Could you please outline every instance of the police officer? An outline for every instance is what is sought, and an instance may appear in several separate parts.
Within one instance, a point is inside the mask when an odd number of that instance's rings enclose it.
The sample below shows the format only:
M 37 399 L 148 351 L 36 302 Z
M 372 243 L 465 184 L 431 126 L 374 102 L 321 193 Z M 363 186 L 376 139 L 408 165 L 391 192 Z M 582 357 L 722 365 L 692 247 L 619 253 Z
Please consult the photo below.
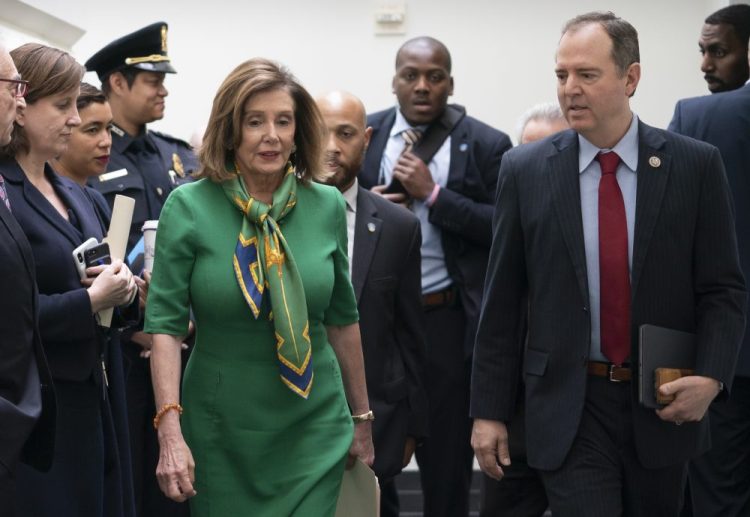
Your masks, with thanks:
M 190 175 L 197 167 L 197 160 L 189 144 L 171 136 L 147 129 L 146 124 L 163 118 L 167 92 L 164 83 L 166 73 L 176 73 L 167 54 L 167 23 L 158 22 L 118 39 L 103 48 L 86 62 L 86 68 L 97 73 L 102 83 L 102 89 L 108 99 L 113 113 L 112 148 L 108 171 L 92 181 L 92 186 L 104 194 L 111 206 L 116 194 L 124 194 L 136 200 L 128 251 L 132 249 L 140 238 L 141 228 L 145 220 L 157 219 L 168 194 L 176 187 L 190 180 Z
M 164 84 L 165 74 L 176 72 L 167 53 L 167 23 L 157 22 L 118 39 L 105 46 L 85 63 L 87 69 L 97 73 L 112 110 L 113 116 L 111 157 L 106 172 L 90 181 L 91 186 L 103 194 L 111 206 L 117 193 L 136 199 L 127 251 L 133 271 L 138 272 L 142 259 L 141 229 L 145 220 L 157 220 L 169 193 L 180 185 L 190 181 L 192 172 L 197 169 L 197 160 L 189 144 L 171 136 L 147 129 L 147 124 L 164 117 L 166 91 Z M 136 329 L 123 333 L 124 353 L 131 361 L 127 383 L 128 406 L 137 514 L 141 517 L 186 515 L 188 505 L 178 505 L 165 498 L 159 490 L 155 475 L 158 452 L 156 435 L 150 423 L 155 411 L 149 364 L 147 359 L 151 337 Z

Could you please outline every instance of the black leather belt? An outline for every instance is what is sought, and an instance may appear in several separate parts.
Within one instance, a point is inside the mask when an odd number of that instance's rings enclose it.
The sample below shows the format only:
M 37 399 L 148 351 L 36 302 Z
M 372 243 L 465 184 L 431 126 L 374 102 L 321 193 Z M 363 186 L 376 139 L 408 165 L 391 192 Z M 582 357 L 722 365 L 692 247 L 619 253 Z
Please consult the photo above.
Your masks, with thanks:
M 452 304 L 456 297 L 455 290 L 451 287 L 439 291 L 422 295 L 422 301 L 423 307 L 438 307 Z
M 589 361 L 587 365 L 587 371 L 589 375 L 606 378 L 612 382 L 629 382 L 632 378 L 632 371 L 630 367 L 626 366 L 617 366 L 611 363 Z

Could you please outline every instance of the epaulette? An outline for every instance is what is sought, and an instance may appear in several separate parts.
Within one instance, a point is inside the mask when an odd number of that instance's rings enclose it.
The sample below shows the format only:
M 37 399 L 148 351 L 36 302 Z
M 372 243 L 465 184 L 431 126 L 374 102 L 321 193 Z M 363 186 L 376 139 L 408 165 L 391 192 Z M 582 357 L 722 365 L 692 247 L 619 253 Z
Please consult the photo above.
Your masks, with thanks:
M 161 132 L 152 130 L 148 130 L 149 134 L 153 136 L 161 139 L 171 143 L 175 143 L 184 147 L 190 150 L 193 150 L 193 147 L 187 142 L 183 140 Z

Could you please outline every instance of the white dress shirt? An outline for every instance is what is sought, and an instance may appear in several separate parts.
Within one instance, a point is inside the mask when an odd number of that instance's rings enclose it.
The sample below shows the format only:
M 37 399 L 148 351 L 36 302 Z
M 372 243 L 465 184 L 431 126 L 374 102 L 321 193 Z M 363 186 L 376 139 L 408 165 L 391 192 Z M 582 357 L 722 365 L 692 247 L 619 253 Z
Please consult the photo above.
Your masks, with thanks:
M 452 282 L 446 266 L 440 229 L 429 222 L 429 209 L 422 200 L 414 199 L 412 207 L 413 211 L 420 221 L 422 235 L 421 258 L 422 291 L 424 294 L 440 291 L 450 286 Z M 405 130 L 413 128 L 406 120 L 397 106 L 395 120 L 382 157 L 380 174 L 381 182 L 386 185 L 391 182 L 393 168 L 403 151 L 405 144 L 402 134 Z M 449 136 L 434 156 L 428 165 L 433 180 L 442 188 L 446 187 L 449 173 L 450 161 L 451 137 Z M 413 127 L 425 132 L 427 125 Z

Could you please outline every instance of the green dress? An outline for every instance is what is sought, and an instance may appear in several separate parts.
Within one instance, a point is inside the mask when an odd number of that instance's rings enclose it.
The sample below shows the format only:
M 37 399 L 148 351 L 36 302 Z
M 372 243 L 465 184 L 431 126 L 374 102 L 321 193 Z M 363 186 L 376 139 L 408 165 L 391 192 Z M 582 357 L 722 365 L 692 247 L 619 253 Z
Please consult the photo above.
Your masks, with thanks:
M 182 431 L 196 461 L 196 495 L 191 501 L 192 517 L 321 517 L 334 515 L 346 455 L 352 439 L 353 425 L 345 397 L 338 361 L 327 339 L 325 325 L 348 325 L 359 320 L 348 270 L 345 204 L 338 190 L 317 184 L 297 185 L 298 204 L 280 223 L 303 281 L 309 317 L 314 381 L 307 401 L 294 393 L 280 381 L 272 323 L 267 318 L 269 302 L 264 299 L 264 313 L 255 321 L 241 293 L 231 264 L 243 216 L 226 198 L 220 186 L 206 179 L 183 186 L 171 193 L 159 218 L 155 262 L 146 315 L 146 332 L 184 336 L 188 328 L 189 308 L 193 309 L 197 330 L 195 347 L 184 373 Z

